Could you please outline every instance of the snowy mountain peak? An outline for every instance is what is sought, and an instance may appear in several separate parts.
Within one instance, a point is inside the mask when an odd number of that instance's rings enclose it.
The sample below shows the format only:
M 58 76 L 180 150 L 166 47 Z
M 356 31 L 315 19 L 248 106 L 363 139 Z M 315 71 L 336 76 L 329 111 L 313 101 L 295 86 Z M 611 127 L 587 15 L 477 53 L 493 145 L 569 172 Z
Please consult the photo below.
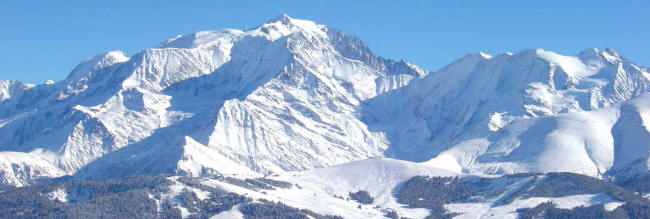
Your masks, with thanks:
M 624 59 L 623 58 L 617 50 L 616 50 L 612 47 L 606 47 L 604 50 L 607 54 L 620 59 Z
M 126 62 L 130 59 L 124 52 L 119 50 L 118 50 L 107 52 L 105 53 L 85 60 L 76 67 L 77 68 L 82 68 L 85 66 L 92 67 L 88 70 L 92 70 L 112 65 L 118 63 Z
M 277 25 L 283 25 L 289 27 L 297 27 L 305 29 L 308 29 L 316 27 L 323 27 L 323 25 L 321 25 L 309 20 L 307 20 L 292 18 L 285 13 L 282 14 L 259 26 L 260 27 L 264 26 Z
M 292 18 L 287 15 L 286 13 L 281 13 L 283 14 L 279 15 L 265 23 L 271 23 L 280 22 L 286 24 L 290 23 L 292 19 Z
M 284 14 L 280 16 L 256 27 L 245 31 L 233 29 L 226 29 L 206 31 L 201 31 L 183 36 L 179 35 L 170 39 L 164 41 L 156 48 L 183 48 L 190 49 L 194 48 L 219 49 L 219 45 L 230 44 L 235 41 L 239 41 L 246 37 L 263 37 L 270 41 L 273 41 L 291 34 L 300 32 L 324 36 L 326 27 L 311 21 L 292 18 Z
M 312 21 L 292 18 L 284 14 L 271 21 L 261 25 L 258 27 L 250 30 L 247 32 L 259 33 L 266 36 L 270 40 L 274 40 L 293 33 L 299 32 L 315 34 L 323 35 L 326 28 L 325 26 L 316 23 Z
M 111 51 L 104 54 L 105 58 L 110 60 L 114 63 L 116 63 L 125 62 L 129 60 L 129 58 L 124 52 L 120 50 L 115 50 L 117 51 Z
M 578 56 L 580 59 L 585 60 L 585 61 L 594 63 L 601 62 L 615 63 L 620 62 L 628 62 L 624 57 L 619 54 L 616 50 L 610 47 L 607 48 L 603 50 L 602 50 L 595 48 L 591 48 L 581 52 Z
M 122 51 L 116 50 L 117 51 L 112 51 L 90 58 L 85 60 L 74 68 L 70 73 L 67 78 L 69 79 L 77 77 L 81 74 L 85 74 L 91 71 L 110 66 L 119 63 L 127 62 L 130 58 Z

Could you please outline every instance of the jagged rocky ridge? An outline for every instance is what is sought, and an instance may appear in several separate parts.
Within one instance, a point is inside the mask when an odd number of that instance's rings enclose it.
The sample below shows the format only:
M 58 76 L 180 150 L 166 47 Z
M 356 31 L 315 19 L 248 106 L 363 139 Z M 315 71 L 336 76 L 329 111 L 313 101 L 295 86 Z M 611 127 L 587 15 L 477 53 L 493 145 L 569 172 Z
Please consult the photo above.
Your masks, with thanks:
M 457 172 L 487 174 L 566 171 L 601 177 L 627 178 L 645 174 L 648 170 L 649 133 L 647 128 L 650 84 L 647 69 L 639 67 L 612 49 L 588 49 L 576 56 L 564 56 L 540 49 L 491 56 L 483 53 L 466 56 L 436 72 L 429 72 L 405 61 L 395 61 L 375 56 L 361 39 L 313 22 L 290 18 L 285 15 L 252 29 L 243 31 L 230 29 L 200 32 L 167 40 L 158 46 L 128 57 L 119 51 L 110 52 L 85 61 L 75 68 L 64 81 L 33 86 L 15 82 L 2 82 L 0 89 L 0 160 L 0 178 L 3 184 L 22 186 L 40 179 L 71 175 L 83 179 L 98 179 L 143 174 L 171 173 L 194 176 L 221 174 L 255 177 L 287 171 L 307 170 L 376 157 L 387 157 L 420 162 Z

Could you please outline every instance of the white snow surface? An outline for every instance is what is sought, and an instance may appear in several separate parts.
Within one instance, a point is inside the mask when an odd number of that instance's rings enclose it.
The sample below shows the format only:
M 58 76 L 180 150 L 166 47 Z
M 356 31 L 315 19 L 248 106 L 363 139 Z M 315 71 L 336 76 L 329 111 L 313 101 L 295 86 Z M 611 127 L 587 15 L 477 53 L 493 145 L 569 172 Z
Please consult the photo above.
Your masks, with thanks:
M 517 119 L 498 131 L 485 137 L 464 141 L 449 148 L 427 162 L 431 165 L 456 171 L 487 174 L 502 174 L 522 172 L 573 172 L 598 177 L 609 175 L 623 177 L 623 178 L 647 173 L 648 169 L 648 154 L 650 135 L 647 127 L 650 110 L 650 95 L 644 94 L 631 100 L 596 110 L 576 112 L 544 117 Z
M 412 218 L 421 218 L 428 215 L 428 210 L 408 208 L 396 201 L 392 190 L 397 187 L 400 183 L 404 182 L 412 177 L 420 175 L 425 176 L 457 176 L 459 173 L 443 170 L 418 163 L 391 159 L 387 158 L 373 158 L 365 160 L 352 162 L 325 168 L 295 172 L 287 172 L 273 178 L 294 183 L 307 190 L 312 191 L 320 196 L 331 196 L 348 197 L 349 192 L 356 192 L 361 190 L 365 190 L 374 198 L 374 202 L 369 206 L 378 205 L 385 209 L 391 209 L 395 210 L 402 216 Z M 321 206 L 316 199 L 309 205 L 304 208 L 317 209 Z M 327 214 L 335 214 L 336 211 L 332 211 Z M 289 197 L 283 196 L 283 200 Z
M 507 205 L 493 206 L 493 203 L 470 203 L 448 204 L 444 206 L 449 212 L 459 213 L 460 215 L 453 217 L 456 219 L 467 219 L 472 218 L 476 219 L 481 218 L 483 219 L 492 218 L 496 219 L 517 218 L 516 210 L 520 208 L 533 208 L 541 204 L 549 201 L 555 204 L 555 208 L 568 209 L 572 209 L 581 206 L 588 206 L 596 204 L 603 204 L 606 210 L 611 211 L 624 203 L 613 200 L 611 197 L 605 194 L 597 194 L 593 195 L 574 195 L 570 196 L 546 198 L 547 197 L 533 197 L 525 199 L 518 199 Z
M 428 209 L 408 208 L 404 205 L 397 203 L 392 194 L 393 190 L 401 183 L 416 175 L 437 176 L 455 176 L 459 173 L 442 170 L 418 163 L 396 160 L 388 158 L 373 158 L 344 164 L 304 171 L 291 171 L 269 177 L 273 179 L 293 183 L 293 188 L 277 188 L 273 190 L 255 191 L 235 185 L 212 179 L 205 179 L 202 183 L 209 186 L 220 188 L 256 199 L 264 199 L 272 201 L 278 201 L 293 207 L 303 209 L 308 209 L 323 215 L 339 215 L 345 218 L 384 218 L 385 213 L 390 210 L 395 210 L 399 215 L 411 218 L 425 218 L 429 213 Z M 358 208 L 360 204 L 353 200 L 347 200 L 350 192 L 356 192 L 360 190 L 366 190 L 376 199 L 372 204 L 362 205 Z
M 220 213 L 209 218 L 212 219 L 243 219 L 244 217 L 244 216 L 239 210 L 239 205 L 234 205 L 230 210 L 223 212 Z
M 48 195 L 50 199 L 51 200 L 61 202 L 63 203 L 68 202 L 67 195 L 68 197 L 67 191 L 64 189 L 66 188 L 59 188 L 49 193 Z

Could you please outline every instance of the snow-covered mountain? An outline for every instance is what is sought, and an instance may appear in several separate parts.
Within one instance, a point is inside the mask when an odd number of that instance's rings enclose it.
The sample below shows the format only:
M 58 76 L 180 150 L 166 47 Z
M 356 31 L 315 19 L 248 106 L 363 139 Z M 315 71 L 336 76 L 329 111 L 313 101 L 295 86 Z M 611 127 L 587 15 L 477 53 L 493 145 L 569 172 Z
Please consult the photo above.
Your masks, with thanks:
M 68 175 L 101 178 L 139 174 L 178 172 L 197 176 L 209 172 L 228 174 L 258 175 L 284 171 L 309 169 L 380 156 L 389 146 L 382 133 L 371 132 L 359 118 L 359 106 L 363 101 L 405 85 L 412 79 L 422 77 L 429 72 L 404 61 L 397 62 L 374 56 L 364 42 L 355 37 L 310 21 L 289 18 L 285 15 L 247 31 L 230 29 L 200 32 L 167 40 L 155 48 L 147 49 L 129 58 L 117 50 L 87 60 L 77 66 L 65 80 L 53 84 L 39 85 L 14 95 L 16 89 L 8 89 L 0 106 L 0 148 L 13 159 L 3 159 L 2 179 L 4 183 L 20 185 L 34 178 Z
M 308 170 L 377 157 L 387 157 L 416 162 L 427 161 L 426 165 L 458 172 L 485 174 L 529 172 L 568 171 L 595 176 L 632 176 L 647 173 L 649 165 L 650 137 L 648 126 L 650 101 L 650 74 L 611 49 L 589 49 L 576 56 L 565 56 L 540 49 L 491 56 L 483 53 L 466 56 L 436 72 L 429 72 L 408 62 L 390 60 L 374 55 L 362 40 L 324 25 L 283 16 L 248 30 L 229 29 L 199 32 L 166 40 L 158 46 L 128 57 L 120 51 L 109 52 L 82 62 L 62 81 L 33 86 L 14 81 L 0 82 L 0 178 L 3 184 L 24 185 L 39 179 L 66 176 L 97 179 L 143 174 L 171 173 L 195 176 L 219 174 L 255 177 L 288 171 Z
M 461 172 L 488 174 L 498 174 L 528 172 L 574 172 L 597 177 L 646 173 L 648 169 L 648 153 L 650 149 L 650 133 L 648 128 L 650 99 L 647 93 L 650 89 L 650 73 L 625 59 L 611 48 L 603 50 L 588 49 L 575 56 L 565 56 L 541 49 L 527 50 L 514 54 L 506 53 L 494 56 L 481 53 L 464 57 L 441 70 L 389 93 L 381 94 L 365 103 L 370 130 L 386 133 L 391 145 L 386 155 L 409 160 L 424 161 L 433 157 L 428 163 L 435 166 Z

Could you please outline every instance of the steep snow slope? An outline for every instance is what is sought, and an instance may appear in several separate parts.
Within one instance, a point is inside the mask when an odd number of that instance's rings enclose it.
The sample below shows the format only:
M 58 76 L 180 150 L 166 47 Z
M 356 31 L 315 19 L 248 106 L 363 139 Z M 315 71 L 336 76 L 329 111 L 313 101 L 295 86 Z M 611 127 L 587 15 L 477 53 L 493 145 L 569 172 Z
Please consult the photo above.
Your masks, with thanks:
M 640 97 L 625 102 L 620 109 L 620 116 L 616 123 L 612 128 L 612 135 L 614 142 L 614 158 L 612 166 L 608 174 L 625 179 L 647 173 L 650 168 L 650 94 L 646 93 Z
M 167 172 L 180 172 L 195 175 L 211 172 L 253 175 L 326 166 L 382 155 L 389 146 L 382 133 L 371 132 L 358 116 L 362 101 L 405 85 L 411 80 L 426 75 L 426 71 L 404 61 L 397 62 L 374 56 L 362 40 L 313 22 L 290 18 L 284 15 L 260 26 L 246 31 L 230 29 L 200 32 L 167 40 L 155 48 L 145 50 L 129 58 L 119 51 L 110 52 L 87 60 L 77 66 L 65 80 L 53 84 L 39 85 L 0 103 L 0 116 L 3 126 L 0 130 L 0 150 L 28 153 L 38 149 L 52 154 L 51 165 L 68 174 L 98 178 Z

